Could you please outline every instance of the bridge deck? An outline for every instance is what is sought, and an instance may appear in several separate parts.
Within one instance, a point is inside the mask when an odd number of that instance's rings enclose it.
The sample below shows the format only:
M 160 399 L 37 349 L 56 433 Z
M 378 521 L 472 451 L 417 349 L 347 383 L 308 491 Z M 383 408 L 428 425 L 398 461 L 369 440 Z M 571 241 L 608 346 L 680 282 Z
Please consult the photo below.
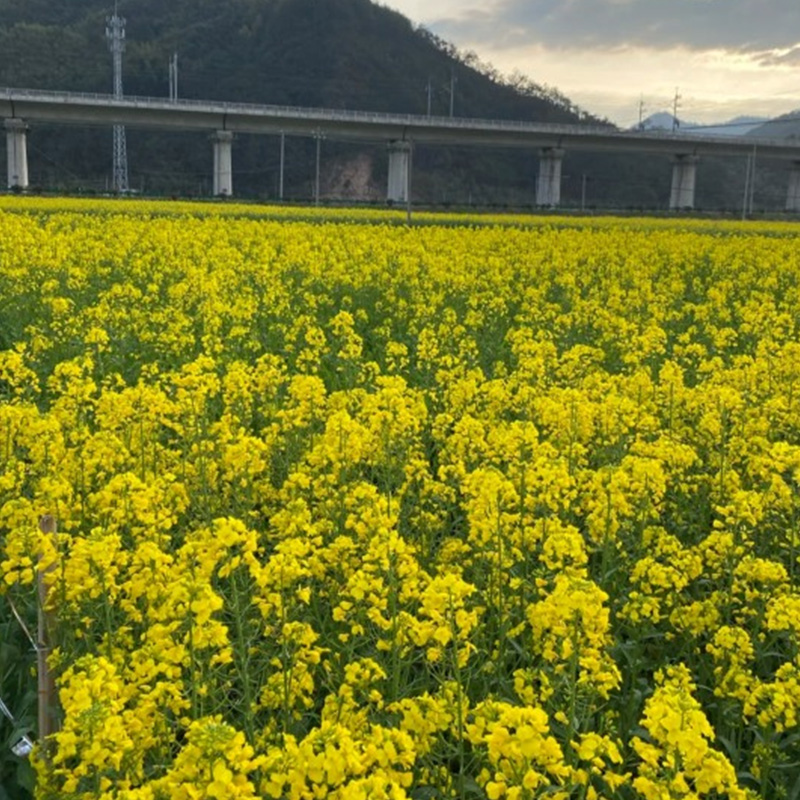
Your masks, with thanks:
M 552 148 L 658 153 L 673 155 L 743 155 L 755 152 L 773 158 L 800 161 L 800 142 L 737 136 L 713 136 L 694 133 L 647 131 L 620 131 L 610 126 L 553 124 L 532 122 L 423 116 L 198 100 L 139 97 L 115 98 L 111 95 L 0 88 L 0 116 L 36 122 L 88 124 L 122 124 L 137 127 L 216 131 L 229 130 L 235 133 L 318 135 L 335 139 L 350 139 L 371 141 L 408 140 L 425 144 L 498 146 L 503 147 Z

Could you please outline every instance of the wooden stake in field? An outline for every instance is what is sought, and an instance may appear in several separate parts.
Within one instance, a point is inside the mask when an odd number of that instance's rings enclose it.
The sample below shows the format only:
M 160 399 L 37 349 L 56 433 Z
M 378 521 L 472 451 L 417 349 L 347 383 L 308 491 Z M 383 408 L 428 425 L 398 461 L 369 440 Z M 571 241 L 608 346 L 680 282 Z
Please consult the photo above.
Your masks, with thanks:
M 38 683 L 38 735 L 41 751 L 44 757 L 48 756 L 47 737 L 56 730 L 54 697 L 55 693 L 55 683 L 48 664 L 48 658 L 51 648 L 52 613 L 47 610 L 49 585 L 48 576 L 54 565 L 43 571 L 39 569 L 37 577 L 38 599 L 37 663 Z M 57 522 L 54 516 L 46 514 L 40 517 L 39 526 L 42 533 L 55 538 L 57 530 Z

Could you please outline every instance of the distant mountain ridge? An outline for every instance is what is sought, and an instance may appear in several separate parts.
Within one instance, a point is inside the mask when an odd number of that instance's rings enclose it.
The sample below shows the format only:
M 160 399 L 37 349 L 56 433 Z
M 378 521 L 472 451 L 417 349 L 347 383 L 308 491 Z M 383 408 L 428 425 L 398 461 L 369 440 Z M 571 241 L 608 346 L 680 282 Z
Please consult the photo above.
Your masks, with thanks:
M 707 124 L 679 119 L 667 112 L 658 112 L 649 116 L 632 129 L 653 130 L 676 130 L 711 136 L 743 136 L 751 134 L 763 124 L 769 122 L 768 118 L 752 116 L 739 116 L 727 121 L 715 124 Z
M 800 109 L 794 111 L 771 120 L 769 120 L 751 131 L 751 135 L 766 138 L 800 138 Z
M 715 124 L 700 124 L 696 132 L 718 136 L 744 136 L 749 135 L 757 128 L 768 120 L 768 118 L 755 116 L 742 115 L 721 123 Z

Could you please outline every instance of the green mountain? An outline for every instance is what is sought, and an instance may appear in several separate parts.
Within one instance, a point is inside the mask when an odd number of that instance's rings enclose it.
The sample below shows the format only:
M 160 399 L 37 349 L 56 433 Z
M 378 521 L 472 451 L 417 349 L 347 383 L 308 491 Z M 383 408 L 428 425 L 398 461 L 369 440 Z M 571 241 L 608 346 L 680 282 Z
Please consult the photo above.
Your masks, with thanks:
M 127 19 L 127 51 L 123 70 L 126 94 L 165 95 L 168 90 L 167 60 L 175 52 L 179 52 L 182 96 L 255 102 L 416 113 L 426 113 L 428 78 L 434 83 L 433 113 L 449 113 L 450 70 L 457 69 L 455 104 L 458 115 L 575 122 L 578 112 L 565 98 L 530 84 L 522 91 L 475 67 L 475 56 L 458 54 L 456 50 L 398 13 L 365 0 L 175 0 L 167 5 L 157 0 L 121 0 L 118 12 Z M 0 0 L 0 76 L 6 84 L 80 91 L 107 91 L 111 89 L 110 59 L 104 38 L 105 20 L 111 10 L 108 0 L 72 0 L 55 4 L 47 0 Z
M 124 90 L 127 95 L 168 96 L 170 57 L 178 53 L 180 97 L 425 114 L 449 115 L 451 107 L 455 116 L 572 123 L 599 122 L 558 92 L 521 77 L 505 78 L 471 53 L 463 53 L 396 12 L 364 0 L 130 0 L 119 0 L 118 12 L 127 19 L 127 49 L 124 59 Z M 0 0 L 0 86 L 110 93 L 112 85 L 111 57 L 105 39 L 106 18 L 114 11 L 110 0 Z M 537 152 L 421 147 L 415 153 L 414 200 L 435 204 L 466 203 L 531 205 L 535 198 Z M 568 152 L 564 165 L 563 203 L 624 207 L 665 207 L 671 175 L 668 158 Z M 127 130 L 131 187 L 150 193 L 210 194 L 211 147 L 205 135 Z M 29 136 L 31 185 L 45 188 L 104 190 L 110 177 L 111 133 L 106 129 L 34 127 Z M 385 193 L 386 155 L 382 147 L 323 142 L 322 187 L 327 197 L 381 200 Z M 277 195 L 279 150 L 276 137 L 240 136 L 234 146 L 234 189 L 236 196 L 273 198 Z M 316 147 L 311 140 L 293 137 L 286 142 L 285 197 L 309 198 L 313 191 Z M 698 204 L 717 207 L 734 203 L 729 165 L 708 164 L 709 175 L 698 180 Z

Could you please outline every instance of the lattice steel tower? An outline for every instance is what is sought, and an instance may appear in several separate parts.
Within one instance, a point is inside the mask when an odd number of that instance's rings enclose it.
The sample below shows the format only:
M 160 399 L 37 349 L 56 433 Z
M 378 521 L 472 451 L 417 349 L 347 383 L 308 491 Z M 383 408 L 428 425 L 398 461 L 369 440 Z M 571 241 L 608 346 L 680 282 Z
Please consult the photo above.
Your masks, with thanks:
M 119 16 L 117 12 L 117 3 L 115 1 L 114 14 L 107 19 L 106 36 L 113 59 L 113 90 L 114 98 L 123 98 L 122 75 L 122 55 L 125 49 L 125 19 Z M 124 193 L 129 191 L 125 130 L 124 125 L 113 125 L 113 190 L 119 193 Z

